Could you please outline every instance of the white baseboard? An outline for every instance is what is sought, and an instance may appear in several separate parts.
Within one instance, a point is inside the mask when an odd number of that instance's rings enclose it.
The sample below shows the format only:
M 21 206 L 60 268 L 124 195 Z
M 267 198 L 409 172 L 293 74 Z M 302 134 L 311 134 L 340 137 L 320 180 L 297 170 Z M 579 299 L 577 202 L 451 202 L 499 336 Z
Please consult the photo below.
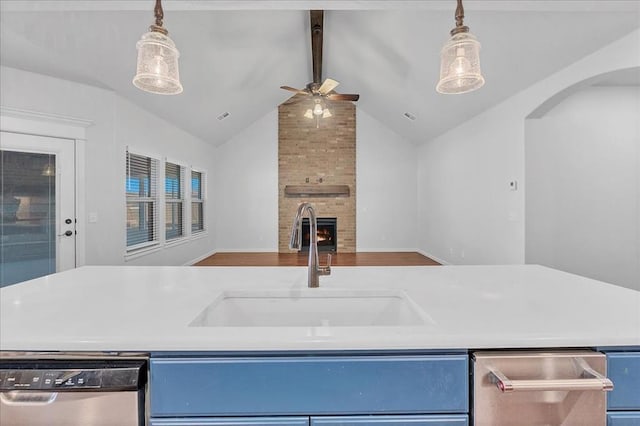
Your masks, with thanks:
M 191 266 L 208 257 L 218 252 L 218 250 L 212 250 L 212 251 L 205 254 L 197 258 L 187 262 L 182 265 L 183 266 Z
M 419 253 L 441 264 L 442 265 L 450 265 L 450 263 L 433 255 L 422 250 L 415 250 Z

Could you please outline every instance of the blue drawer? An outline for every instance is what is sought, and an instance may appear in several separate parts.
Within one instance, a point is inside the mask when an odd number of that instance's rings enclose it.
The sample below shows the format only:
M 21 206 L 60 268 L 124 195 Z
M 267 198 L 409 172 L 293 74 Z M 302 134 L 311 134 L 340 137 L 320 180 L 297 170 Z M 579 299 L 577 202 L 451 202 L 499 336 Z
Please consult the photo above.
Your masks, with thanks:
M 640 352 L 613 352 L 607 354 L 607 374 L 614 384 L 614 390 L 608 393 L 607 410 L 640 410 Z
M 150 419 L 150 426 L 309 426 L 309 417 L 260 417 L 248 418 L 238 417 L 236 418 L 200 418 L 196 419 L 190 418 L 186 419 L 182 418 L 172 419 Z
M 196 416 L 354 414 L 466 413 L 468 409 L 468 355 L 417 355 L 413 356 L 329 356 L 299 357 L 159 358 L 150 360 L 150 409 L 152 417 Z
M 611 412 L 607 413 L 607 426 L 640 426 L 640 410 L 635 412 Z
M 310 417 L 254 417 L 198 418 L 170 418 L 160 419 L 154 418 L 150 419 L 150 426 L 310 426 L 430 426 L 468 426 L 468 415 L 417 415 L 391 416 L 383 415 L 381 416 L 344 416 Z
M 398 416 L 340 416 L 312 417 L 310 425 L 313 426 L 468 426 L 468 415 L 400 415 Z

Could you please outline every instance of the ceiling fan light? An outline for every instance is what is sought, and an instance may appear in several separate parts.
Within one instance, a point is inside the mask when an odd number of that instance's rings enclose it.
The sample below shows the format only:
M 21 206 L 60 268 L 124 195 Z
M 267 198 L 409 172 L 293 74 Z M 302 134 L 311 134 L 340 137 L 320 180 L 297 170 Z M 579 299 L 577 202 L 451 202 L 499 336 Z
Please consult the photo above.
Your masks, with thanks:
M 317 116 L 323 115 L 324 109 L 321 103 L 320 102 L 316 102 L 313 109 L 313 114 Z
M 304 115 L 304 117 L 310 119 L 314 118 L 313 111 L 311 109 L 307 109 Z
M 328 118 L 332 117 L 332 114 L 328 108 L 325 108 L 323 111 L 322 118 Z
M 485 82 L 481 72 L 479 55 L 480 45 L 475 36 L 467 31 L 455 33 L 447 42 L 444 46 L 441 51 L 440 79 L 436 87 L 437 92 L 445 94 L 461 94 L 476 90 L 483 86 Z
M 183 88 L 180 82 L 178 64 L 179 53 L 175 46 L 174 42 L 166 35 L 157 31 L 150 31 L 142 35 L 136 46 L 138 51 L 137 66 L 136 74 L 133 80 L 133 84 L 141 90 L 157 94 L 172 95 L 181 93 Z

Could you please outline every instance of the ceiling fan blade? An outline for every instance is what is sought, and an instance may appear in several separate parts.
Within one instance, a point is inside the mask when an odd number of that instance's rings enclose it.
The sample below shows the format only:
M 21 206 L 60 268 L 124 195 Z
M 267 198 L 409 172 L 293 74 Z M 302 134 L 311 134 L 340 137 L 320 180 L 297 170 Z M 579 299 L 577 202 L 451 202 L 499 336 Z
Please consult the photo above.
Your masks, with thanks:
M 334 101 L 352 101 L 354 102 L 359 100 L 359 94 L 340 94 L 334 93 L 326 96 L 327 99 Z
M 338 81 L 328 78 L 324 80 L 324 81 L 318 90 L 322 95 L 326 95 L 333 90 L 340 84 Z
M 322 79 L 322 60 L 323 38 L 323 10 L 310 10 L 311 41 L 312 55 L 313 83 L 320 84 Z
M 301 89 L 297 89 L 289 86 L 280 86 L 280 88 L 286 90 L 297 93 L 302 94 L 310 94 L 306 91 Z

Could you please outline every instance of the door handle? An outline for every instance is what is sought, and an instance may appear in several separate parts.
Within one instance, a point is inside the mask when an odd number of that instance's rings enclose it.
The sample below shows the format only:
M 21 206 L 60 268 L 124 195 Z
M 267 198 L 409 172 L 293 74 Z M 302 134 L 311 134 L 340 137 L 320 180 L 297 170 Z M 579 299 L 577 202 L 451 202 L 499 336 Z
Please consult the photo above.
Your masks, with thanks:
M 73 235 L 73 231 L 69 230 L 68 230 L 63 233 L 64 234 L 60 234 L 57 236 L 65 236 L 69 237 Z
M 30 392 L 11 391 L 0 393 L 0 402 L 6 405 L 23 406 L 30 406 L 47 405 L 52 403 L 56 400 L 57 392 Z
M 589 366 L 583 358 L 573 359 L 582 371 L 582 378 L 570 379 L 522 379 L 514 380 L 510 379 L 501 371 L 494 367 L 490 367 L 489 378 L 497 387 L 503 393 L 519 391 L 588 391 L 592 390 L 597 391 L 611 391 L 614 387 L 613 382 L 609 379 L 596 371 Z

